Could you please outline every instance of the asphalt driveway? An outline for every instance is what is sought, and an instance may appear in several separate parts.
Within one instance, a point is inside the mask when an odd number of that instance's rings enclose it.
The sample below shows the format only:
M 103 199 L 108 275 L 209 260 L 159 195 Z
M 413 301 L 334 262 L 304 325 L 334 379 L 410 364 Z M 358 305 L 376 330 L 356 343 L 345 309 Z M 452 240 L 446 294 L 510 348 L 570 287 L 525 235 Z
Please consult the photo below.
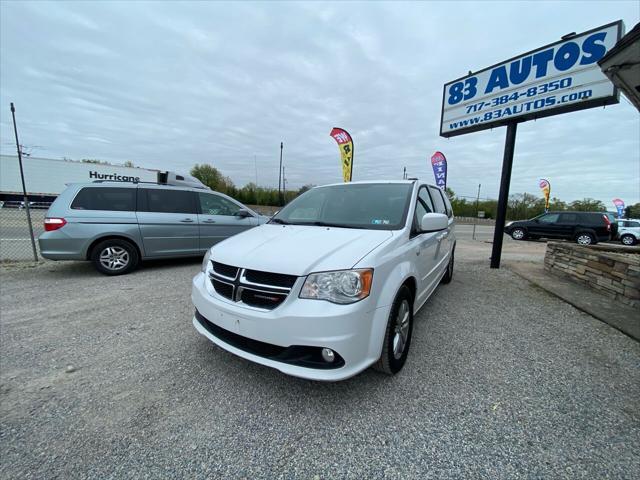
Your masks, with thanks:
M 490 270 L 481 248 L 461 240 L 454 282 L 440 288 L 416 317 L 412 349 L 404 371 L 392 378 L 370 370 L 345 382 L 329 384 L 299 380 L 228 354 L 198 335 L 191 326 L 190 279 L 200 269 L 198 260 L 150 264 L 131 275 L 112 278 L 101 276 L 85 263 L 47 263 L 36 268 L 12 267 L 1 272 L 0 471 L 1 478 L 439 478 L 638 478 L 640 471 L 640 345 L 619 332 L 538 289 L 506 270 Z

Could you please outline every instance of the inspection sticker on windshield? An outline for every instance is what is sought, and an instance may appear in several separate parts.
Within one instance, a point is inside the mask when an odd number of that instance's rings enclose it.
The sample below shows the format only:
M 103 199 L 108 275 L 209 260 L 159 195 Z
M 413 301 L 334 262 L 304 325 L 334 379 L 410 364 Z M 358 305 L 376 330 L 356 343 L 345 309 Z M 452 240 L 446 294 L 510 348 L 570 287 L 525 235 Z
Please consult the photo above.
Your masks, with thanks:
M 389 220 L 387 219 L 374 219 L 370 222 L 373 224 L 380 225 L 387 225 L 389 224 Z

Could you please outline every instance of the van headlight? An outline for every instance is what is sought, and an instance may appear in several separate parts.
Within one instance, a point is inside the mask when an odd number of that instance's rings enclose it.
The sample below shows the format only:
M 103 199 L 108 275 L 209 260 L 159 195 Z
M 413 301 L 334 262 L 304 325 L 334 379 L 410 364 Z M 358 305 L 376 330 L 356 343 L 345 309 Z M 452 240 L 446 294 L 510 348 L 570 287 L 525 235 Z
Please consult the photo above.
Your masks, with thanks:
M 308 275 L 302 288 L 298 298 L 325 300 L 339 304 L 347 304 L 354 303 L 365 298 L 369 295 L 372 283 L 373 269 L 358 269 L 354 270 L 348 270 L 314 273 Z
M 204 257 L 202 262 L 201 271 L 204 273 L 206 273 L 207 267 L 211 259 L 211 249 L 209 249 L 206 253 Z

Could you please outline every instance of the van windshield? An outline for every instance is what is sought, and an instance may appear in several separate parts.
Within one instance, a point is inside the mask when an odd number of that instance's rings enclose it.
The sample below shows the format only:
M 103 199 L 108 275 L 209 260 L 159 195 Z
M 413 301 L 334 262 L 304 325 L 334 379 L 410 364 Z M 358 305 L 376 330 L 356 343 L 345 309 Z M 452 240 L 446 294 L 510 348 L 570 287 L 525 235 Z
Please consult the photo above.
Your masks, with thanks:
M 413 184 L 373 183 L 371 184 L 349 184 L 320 187 L 310 190 L 294 200 L 273 217 L 269 223 L 300 225 L 310 225 L 382 230 L 391 230 L 403 228 L 406 220 Z

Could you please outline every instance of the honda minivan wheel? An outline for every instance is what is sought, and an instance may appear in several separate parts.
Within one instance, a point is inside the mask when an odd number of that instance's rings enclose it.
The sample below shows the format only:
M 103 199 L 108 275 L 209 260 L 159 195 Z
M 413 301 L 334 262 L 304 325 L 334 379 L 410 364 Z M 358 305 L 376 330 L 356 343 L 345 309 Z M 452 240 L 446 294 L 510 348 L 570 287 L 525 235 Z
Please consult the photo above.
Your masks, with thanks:
M 526 232 L 521 228 L 517 228 L 512 231 L 511 235 L 514 240 L 524 240 L 526 236 Z
M 119 275 L 128 273 L 137 267 L 139 262 L 139 256 L 136 248 L 129 241 L 118 239 L 110 239 L 102 242 L 95 246 L 92 252 L 91 259 L 94 265 L 99 272 L 109 275 Z
M 634 236 L 632 235 L 624 234 L 626 235 L 622 235 L 621 240 L 620 238 L 622 244 L 627 245 L 634 245 L 636 241 Z
M 411 341 L 413 322 L 413 301 L 411 293 L 405 284 L 398 293 L 393 303 L 387 325 L 381 356 L 373 368 L 390 375 L 396 374 L 403 368 L 408 354 Z
M 585 232 L 581 233 L 579 233 L 576 237 L 576 242 L 580 245 L 590 245 L 595 243 L 595 239 L 593 235 L 589 233 Z

